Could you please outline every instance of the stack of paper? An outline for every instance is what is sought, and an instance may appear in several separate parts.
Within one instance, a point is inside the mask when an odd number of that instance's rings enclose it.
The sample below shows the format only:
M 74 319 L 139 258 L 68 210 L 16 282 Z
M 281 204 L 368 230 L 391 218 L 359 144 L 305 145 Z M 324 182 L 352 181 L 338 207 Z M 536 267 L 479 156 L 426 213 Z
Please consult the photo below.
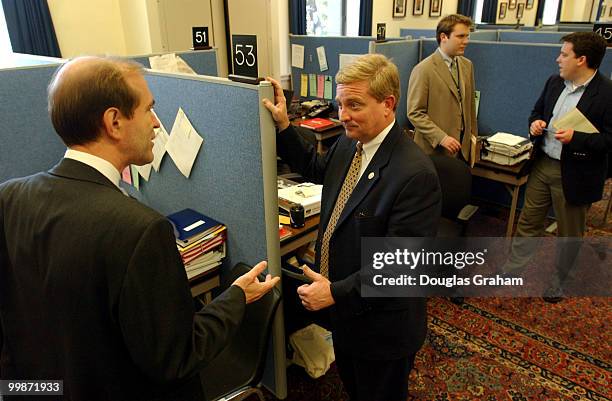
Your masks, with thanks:
M 529 139 L 517 135 L 501 132 L 499 132 L 486 139 L 483 153 L 481 159 L 502 165 L 511 166 L 515 165 L 525 160 L 529 159 L 531 150 L 534 146 Z

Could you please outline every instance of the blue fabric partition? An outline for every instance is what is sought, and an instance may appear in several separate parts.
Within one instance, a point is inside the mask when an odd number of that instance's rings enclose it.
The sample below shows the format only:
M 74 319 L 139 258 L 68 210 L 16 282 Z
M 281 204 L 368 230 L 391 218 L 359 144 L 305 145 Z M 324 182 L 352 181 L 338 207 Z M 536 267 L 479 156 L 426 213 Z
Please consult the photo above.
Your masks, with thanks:
M 304 69 L 293 67 L 291 68 L 292 82 L 294 92 L 294 96 L 299 97 L 301 92 L 301 74 L 307 74 L 328 75 L 332 76 L 332 99 L 335 98 L 336 91 L 335 76 L 339 69 L 339 54 L 367 54 L 369 51 L 369 45 L 373 38 L 369 37 L 329 37 L 297 35 L 290 35 L 290 43 L 304 46 Z M 328 66 L 328 70 L 321 72 L 318 57 L 316 49 L 321 46 L 325 46 L 326 59 Z M 316 98 L 308 90 L 308 98 Z
M 436 34 L 436 29 L 427 29 L 405 28 L 400 28 L 400 36 L 403 37 L 410 36 L 415 39 L 424 38 L 435 38 Z
M 499 42 L 517 42 L 540 43 L 544 43 L 559 44 L 561 37 L 567 33 L 561 32 L 535 32 L 513 31 L 499 30 Z
M 396 111 L 396 118 L 401 127 L 406 127 L 409 123 L 407 116 L 407 91 L 409 78 L 413 68 L 419 63 L 420 44 L 420 40 L 402 40 L 383 43 L 374 43 L 372 52 L 382 54 L 392 59 L 398 67 L 400 75 L 400 101 Z
M 498 31 L 494 30 L 483 30 L 481 31 L 475 31 L 470 34 L 470 40 L 487 41 L 497 41 L 498 39 Z
M 199 75 L 218 76 L 217 59 L 217 52 L 215 48 L 206 50 L 175 52 L 175 54 L 179 56 Z M 142 64 L 146 68 L 150 68 L 149 57 L 160 55 L 166 53 L 156 53 L 154 54 L 144 55 L 129 57 L 129 58 Z
M 2 126 L 0 133 L 0 183 L 12 178 L 25 176 L 50 169 L 60 160 L 66 149 L 63 143 L 54 131 L 47 112 L 46 87 L 58 65 L 49 65 L 15 69 L 0 70 L 0 119 Z

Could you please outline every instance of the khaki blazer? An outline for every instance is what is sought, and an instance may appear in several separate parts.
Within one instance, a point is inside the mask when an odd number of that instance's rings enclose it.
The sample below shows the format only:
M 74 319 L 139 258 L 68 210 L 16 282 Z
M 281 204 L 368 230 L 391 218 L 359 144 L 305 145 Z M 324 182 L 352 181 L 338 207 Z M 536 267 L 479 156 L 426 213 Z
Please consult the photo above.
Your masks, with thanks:
M 436 153 L 449 154 L 443 147 L 437 145 L 449 134 L 460 142 L 461 124 L 460 98 L 463 104 L 464 116 L 464 135 L 461 151 L 465 160 L 470 161 L 471 136 L 477 136 L 477 127 L 475 107 L 475 91 L 473 67 L 471 61 L 462 56 L 458 56 L 459 76 L 462 98 L 458 92 L 450 71 L 438 50 L 422 61 L 413 69 L 409 80 L 407 106 L 408 117 L 415 128 L 415 142 L 428 154 Z

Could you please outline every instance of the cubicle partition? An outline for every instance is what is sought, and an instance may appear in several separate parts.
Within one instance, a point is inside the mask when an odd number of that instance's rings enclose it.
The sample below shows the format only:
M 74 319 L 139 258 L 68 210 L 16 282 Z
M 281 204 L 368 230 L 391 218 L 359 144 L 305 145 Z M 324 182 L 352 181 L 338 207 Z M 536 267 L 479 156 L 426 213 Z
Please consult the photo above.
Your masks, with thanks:
M 141 179 L 139 192 L 129 187 L 132 194 L 164 215 L 188 207 L 193 208 L 226 224 L 228 228 L 228 255 L 221 271 L 224 275 L 235 262 L 254 264 L 262 260 L 268 260 L 268 270 L 275 275 L 280 275 L 280 257 L 278 231 L 278 206 L 276 188 L 276 151 L 274 122 L 261 103 L 264 97 L 273 99 L 272 86 L 266 82 L 256 86 L 231 82 L 221 78 L 188 75 L 147 72 L 146 77 L 156 101 L 156 111 L 166 128 L 170 131 L 179 107 L 183 109 L 196 131 L 203 137 L 204 141 L 188 179 L 180 173 L 167 153 L 158 172 L 152 171 L 148 183 Z M 51 168 L 63 155 L 65 147 L 53 130 L 46 111 L 46 87 L 57 66 L 0 70 L 0 119 L 4 123 L 0 135 L 0 182 Z M 263 382 L 280 398 L 286 397 L 285 344 L 281 307 L 274 322 L 273 337 Z
M 470 40 L 487 41 L 498 41 L 498 31 L 496 30 L 478 30 L 470 33 Z
M 0 183 L 12 178 L 30 175 L 53 167 L 62 156 L 66 148 L 55 132 L 47 115 L 47 86 L 54 72 L 59 64 L 51 64 L 28 67 L 7 69 L 0 69 L 0 119 L 2 126 L 0 133 Z
M 382 54 L 392 59 L 399 69 L 400 77 L 400 101 L 396 111 L 396 117 L 397 121 L 401 127 L 407 127 L 409 123 L 407 116 L 407 86 L 412 69 L 418 64 L 420 55 L 420 40 L 403 40 L 380 43 L 374 43 L 370 52 Z
M 428 29 L 406 28 L 400 28 L 400 37 L 404 37 L 409 36 L 414 39 L 427 38 L 436 38 L 436 29 Z
M 199 75 L 218 76 L 218 69 L 217 50 L 214 48 L 207 50 L 187 51 L 175 52 L 173 53 L 179 56 Z M 149 57 L 162 55 L 168 53 L 155 53 L 145 55 L 133 56 L 129 58 L 142 64 L 146 68 L 150 68 Z
M 332 94 L 331 98 L 334 99 L 336 94 L 335 76 L 339 69 L 339 54 L 354 54 L 361 55 L 369 53 L 370 43 L 374 39 L 370 37 L 330 37 L 297 35 L 289 35 L 291 45 L 295 44 L 304 46 L 304 69 L 291 66 L 291 71 L 294 96 L 300 97 L 301 89 L 301 74 L 307 74 L 326 75 L 332 77 Z M 322 45 L 325 49 L 326 58 L 328 69 L 321 72 L 317 50 Z M 308 89 L 308 94 L 307 98 L 316 98 Z
M 498 38 L 499 42 L 511 42 L 534 43 L 542 43 L 559 44 L 561 39 L 568 32 L 532 32 L 509 30 L 500 30 L 498 33 Z

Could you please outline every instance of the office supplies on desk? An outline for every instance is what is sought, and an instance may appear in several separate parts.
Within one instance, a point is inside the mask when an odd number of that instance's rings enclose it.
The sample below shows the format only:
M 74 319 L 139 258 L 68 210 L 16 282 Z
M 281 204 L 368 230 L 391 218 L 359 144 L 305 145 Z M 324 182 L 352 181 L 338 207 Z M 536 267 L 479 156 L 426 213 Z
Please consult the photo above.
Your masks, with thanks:
M 279 202 L 279 207 L 289 211 L 294 204 L 300 204 L 304 209 L 304 217 L 307 217 L 320 213 L 322 185 L 316 185 L 312 183 L 304 183 L 298 185 L 278 190 Z
M 329 119 L 321 118 L 313 118 L 304 120 L 300 123 L 300 127 L 308 128 L 316 132 L 320 132 L 338 126 L 338 124 L 334 122 Z

